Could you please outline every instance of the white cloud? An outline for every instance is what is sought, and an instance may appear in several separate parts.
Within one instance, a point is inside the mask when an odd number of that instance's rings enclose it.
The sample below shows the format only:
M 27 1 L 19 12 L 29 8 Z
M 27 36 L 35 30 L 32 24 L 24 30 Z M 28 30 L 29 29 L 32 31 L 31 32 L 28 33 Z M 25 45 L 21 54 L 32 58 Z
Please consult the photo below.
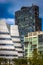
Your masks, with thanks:
M 15 19 L 11 19 L 9 18 L 5 20 L 7 21 L 6 22 L 9 24 L 15 24 Z
M 11 24 L 9 25 L 14 25 L 15 23 L 15 19 L 7 18 L 9 19 L 0 19 L 6 21 L 6 23 Z

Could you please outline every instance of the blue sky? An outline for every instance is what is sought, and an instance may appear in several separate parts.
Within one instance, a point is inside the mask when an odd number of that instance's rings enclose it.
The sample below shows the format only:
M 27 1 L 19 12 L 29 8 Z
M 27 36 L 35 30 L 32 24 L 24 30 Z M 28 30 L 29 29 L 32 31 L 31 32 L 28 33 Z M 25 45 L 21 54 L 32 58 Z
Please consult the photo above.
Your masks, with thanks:
M 14 23 L 14 19 L 15 11 L 19 10 L 22 6 L 31 6 L 32 4 L 32 3 L 39 6 L 39 11 L 40 9 L 39 14 L 40 12 L 40 17 L 43 18 L 43 0 L 0 0 L 0 19 L 9 19 L 7 20 L 12 19 L 12 22 L 6 21 L 9 23 L 13 24 Z

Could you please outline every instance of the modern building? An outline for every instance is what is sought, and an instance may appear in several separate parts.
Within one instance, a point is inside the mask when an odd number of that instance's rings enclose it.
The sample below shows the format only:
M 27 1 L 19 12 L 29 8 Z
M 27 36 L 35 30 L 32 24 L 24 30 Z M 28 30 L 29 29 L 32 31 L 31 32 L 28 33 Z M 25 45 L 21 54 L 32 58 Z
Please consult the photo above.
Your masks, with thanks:
M 21 10 L 19 10 L 15 12 L 15 24 L 18 25 L 20 33 L 20 35 L 24 35 L 28 33 L 28 32 L 32 32 L 41 30 L 41 21 L 39 17 L 39 7 L 37 5 L 33 5 L 29 7 L 22 7 Z
M 41 30 L 41 19 L 39 17 L 39 7 L 37 5 L 33 5 L 29 7 L 22 7 L 21 10 L 16 11 L 15 14 L 15 24 L 18 25 L 20 35 L 21 39 L 21 43 L 25 43 L 23 42 L 24 40 L 24 36 L 28 34 L 28 32 L 32 32 Z
M 25 53 L 25 57 L 30 58 L 28 57 L 32 57 L 32 53 L 34 49 L 37 49 L 38 54 L 39 53 L 43 53 L 43 32 L 39 31 L 38 32 L 34 32 L 28 33 L 28 36 L 26 37 L 24 37 L 24 47 Z
M 19 34 L 18 25 L 11 25 L 10 29 L 10 33 L 12 40 L 14 44 L 15 50 L 16 51 L 18 52 L 18 58 L 22 58 L 23 56 L 23 48 L 21 43 Z
M 10 59 L 17 58 L 17 51 L 16 53 L 15 48 L 10 35 L 9 30 L 5 21 L 3 20 L 1 20 L 0 23 L 0 58 L 5 58 Z
M 18 26 L 17 25 L 13 25 L 9 26 L 10 25 L 6 24 L 6 21 L 2 20 L 0 20 L 0 58 L 4 58 L 8 59 L 19 58 L 23 57 L 23 56 L 22 43 L 21 45 L 19 35 Z

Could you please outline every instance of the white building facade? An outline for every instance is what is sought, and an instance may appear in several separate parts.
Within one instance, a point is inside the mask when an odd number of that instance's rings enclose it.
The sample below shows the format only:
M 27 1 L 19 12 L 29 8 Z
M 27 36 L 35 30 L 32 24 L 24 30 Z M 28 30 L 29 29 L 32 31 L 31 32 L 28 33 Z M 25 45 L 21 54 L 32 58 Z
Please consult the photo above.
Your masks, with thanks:
M 9 30 L 8 27 L 5 21 L 1 20 L 0 23 L 0 58 L 4 58 L 11 59 L 21 57 L 23 57 L 22 49 L 21 45 L 22 46 L 20 42 L 19 44 L 20 40 L 19 38 L 15 38 L 14 39 L 14 35 L 16 37 L 17 36 L 18 37 L 19 35 L 18 28 L 16 30 L 16 26 L 17 27 L 19 27 L 15 25 L 14 27 L 14 25 L 10 26 Z M 14 29 L 14 30 L 13 31 L 13 29 Z M 16 32 L 17 32 L 17 33 L 16 34 Z M 17 44 L 17 42 L 18 42 L 18 43 Z M 16 47 L 17 47 L 17 48 L 16 49 Z M 18 48 L 19 47 L 21 48 Z M 22 53 L 19 53 L 20 52 Z
M 10 29 L 10 33 L 12 40 L 14 44 L 15 49 L 18 53 L 18 58 L 22 58 L 23 56 L 23 52 L 22 45 L 20 39 L 18 27 L 17 25 L 11 25 Z

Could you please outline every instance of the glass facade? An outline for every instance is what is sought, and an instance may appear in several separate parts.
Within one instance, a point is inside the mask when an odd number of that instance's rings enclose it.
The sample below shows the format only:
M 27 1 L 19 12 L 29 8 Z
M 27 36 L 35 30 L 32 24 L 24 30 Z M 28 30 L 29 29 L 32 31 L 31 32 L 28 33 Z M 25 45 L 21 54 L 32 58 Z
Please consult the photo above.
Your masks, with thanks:
M 19 31 L 20 31 L 20 36 L 21 34 L 24 35 L 24 34 L 27 34 L 29 32 L 35 31 L 35 21 L 34 21 L 34 14 L 33 14 L 33 11 L 31 11 L 32 9 L 31 9 L 31 6 L 30 9 L 28 8 L 28 10 L 24 8 L 25 10 L 21 9 L 21 11 L 20 11 L 17 14 L 15 14 L 15 18 L 17 22 L 14 23 L 18 24 L 19 27 Z M 19 16 L 17 16 L 19 14 Z M 30 11 L 31 11 L 31 12 Z
M 20 35 L 25 35 L 29 32 L 39 31 L 38 30 L 40 29 L 41 31 L 41 22 L 40 24 L 41 20 L 39 18 L 39 7 L 35 5 L 28 7 L 22 7 L 21 10 L 15 12 L 15 24 L 19 26 L 19 29 Z
M 15 12 L 15 24 L 18 25 L 20 37 L 21 38 L 21 42 L 24 46 L 23 42 L 24 44 L 24 36 L 28 34 L 29 31 L 29 33 L 32 32 L 36 31 L 41 30 L 41 19 L 39 17 L 39 7 L 35 5 L 33 5 L 29 7 L 22 7 L 21 10 Z
M 43 35 L 38 35 L 38 40 L 39 42 L 43 42 Z

